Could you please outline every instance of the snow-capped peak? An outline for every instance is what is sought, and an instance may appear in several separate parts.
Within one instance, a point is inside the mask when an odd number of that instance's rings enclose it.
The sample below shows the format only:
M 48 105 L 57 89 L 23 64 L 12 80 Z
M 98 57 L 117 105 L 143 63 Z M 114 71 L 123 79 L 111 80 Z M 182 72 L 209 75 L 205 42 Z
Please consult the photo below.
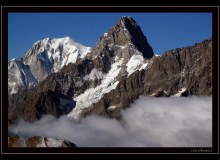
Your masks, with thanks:
M 17 73 L 20 73 L 15 77 L 17 77 L 13 82 L 11 77 L 11 84 L 9 88 L 9 90 L 13 90 L 13 93 L 16 93 L 17 89 L 15 89 L 16 84 L 18 81 L 20 86 L 24 86 L 31 87 L 32 85 L 30 84 L 36 84 L 41 81 L 43 80 L 49 75 L 54 72 L 58 72 L 63 66 L 68 64 L 70 63 L 74 63 L 79 59 L 81 59 L 85 57 L 92 49 L 91 47 L 87 47 L 79 43 L 67 36 L 68 37 L 60 38 L 46 38 L 42 40 L 37 41 L 22 57 L 23 58 L 19 59 L 19 63 L 20 65 L 25 67 L 20 67 L 16 68 L 16 66 L 12 65 L 9 65 L 10 70 L 12 71 L 16 69 Z M 12 77 L 16 75 L 12 72 L 9 73 L 13 75 L 8 75 Z M 10 62 L 14 61 L 16 59 L 12 59 Z M 23 78 L 22 77 L 26 77 L 26 80 Z
M 32 48 L 26 52 L 24 56 L 23 56 L 25 60 L 24 63 L 29 65 L 31 64 L 33 59 L 38 55 L 39 55 L 40 59 L 44 61 L 45 61 L 49 60 L 51 64 L 55 61 L 59 63 L 59 67 L 57 68 L 56 66 L 55 72 L 59 70 L 64 65 L 66 65 L 71 62 L 74 63 L 80 58 L 84 58 L 88 52 L 89 52 L 93 49 L 91 47 L 87 47 L 79 43 L 67 36 L 68 37 L 60 38 L 46 38 L 40 41 L 37 41 Z M 37 47 L 33 47 L 36 45 L 38 45 Z M 31 53 L 35 53 L 34 55 Z
M 159 57 L 161 56 L 155 53 L 154 54 L 155 57 Z
M 15 61 L 17 59 L 14 58 L 12 59 L 11 60 L 11 61 Z

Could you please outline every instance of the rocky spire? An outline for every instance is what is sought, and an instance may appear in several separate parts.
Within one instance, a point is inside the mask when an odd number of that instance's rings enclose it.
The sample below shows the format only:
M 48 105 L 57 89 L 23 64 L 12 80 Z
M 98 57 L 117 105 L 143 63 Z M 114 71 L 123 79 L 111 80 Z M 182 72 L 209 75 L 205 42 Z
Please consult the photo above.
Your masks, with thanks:
M 87 54 L 86 59 L 94 61 L 94 67 L 100 71 L 106 73 L 112 68 L 111 65 L 120 61 L 122 61 L 120 73 L 118 75 L 116 79 L 120 81 L 124 78 L 121 75 L 129 76 L 135 70 L 139 69 L 145 62 L 145 67 L 148 60 L 152 58 L 154 54 L 152 48 L 148 43 L 146 38 L 140 28 L 135 21 L 130 17 L 121 17 L 109 30 L 108 32 L 103 34 L 98 40 L 95 46 L 91 52 Z M 131 66 L 130 64 L 135 64 Z M 135 63 L 133 63 L 134 59 Z
M 153 51 L 146 38 L 141 30 L 140 26 L 138 26 L 136 22 L 130 17 L 126 17 L 122 16 L 116 23 L 116 24 L 109 29 L 108 33 L 104 33 L 104 35 L 100 37 L 96 44 L 96 45 L 91 53 L 87 55 L 88 59 L 93 59 L 99 55 L 105 48 L 113 54 L 114 52 L 114 56 L 118 56 L 120 58 L 126 58 L 128 59 L 135 54 L 142 54 L 144 58 L 149 59 L 154 55 Z
M 150 57 L 151 59 L 154 54 L 152 48 L 148 43 L 147 39 L 146 38 L 141 30 L 140 26 L 138 25 L 137 24 L 135 20 L 131 17 L 127 17 L 123 16 L 123 17 L 119 19 L 115 25 L 114 24 L 113 28 L 121 31 L 125 36 L 127 41 L 135 45 L 134 46 L 141 52 L 142 52 L 144 58 L 149 59 Z

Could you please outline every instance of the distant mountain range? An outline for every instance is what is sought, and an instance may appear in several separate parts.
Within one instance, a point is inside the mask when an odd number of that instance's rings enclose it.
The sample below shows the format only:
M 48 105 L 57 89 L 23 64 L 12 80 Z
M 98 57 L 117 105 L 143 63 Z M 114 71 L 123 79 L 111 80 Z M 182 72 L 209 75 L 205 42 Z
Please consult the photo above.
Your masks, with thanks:
M 141 95 L 146 95 L 154 97 L 175 97 L 195 95 L 212 95 L 212 38 L 205 40 L 190 47 L 178 48 L 174 50 L 167 51 L 161 56 L 156 55 L 143 34 L 140 27 L 131 17 L 122 17 L 109 29 L 108 33 L 104 33 L 98 40 L 94 48 L 84 46 L 69 37 L 54 39 L 56 38 L 47 38 L 41 41 L 37 41 L 18 61 L 14 59 L 8 62 L 8 122 L 9 126 L 22 117 L 26 120 L 32 122 L 40 119 L 43 114 L 51 114 L 58 118 L 64 114 L 78 121 L 83 117 L 93 114 L 100 115 L 110 118 L 115 118 L 122 122 L 123 120 L 120 114 L 120 110 L 127 107 L 137 99 Z

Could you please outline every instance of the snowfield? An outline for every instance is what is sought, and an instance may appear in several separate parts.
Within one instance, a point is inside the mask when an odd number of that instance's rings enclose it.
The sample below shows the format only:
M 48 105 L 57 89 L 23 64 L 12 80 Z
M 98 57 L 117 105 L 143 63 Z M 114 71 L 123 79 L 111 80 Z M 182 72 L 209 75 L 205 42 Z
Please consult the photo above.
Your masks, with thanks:
M 136 71 L 139 66 L 143 64 L 143 56 L 141 55 L 133 55 L 126 65 L 127 67 L 128 77 L 135 71 Z
M 79 118 L 81 112 L 83 108 L 87 108 L 88 107 L 94 103 L 98 102 L 103 96 L 105 93 L 109 93 L 111 90 L 115 89 L 117 85 L 120 82 L 116 81 L 115 80 L 115 79 L 118 75 L 121 69 L 120 65 L 121 66 L 123 62 L 123 57 L 121 60 L 112 64 L 111 70 L 106 74 L 98 73 L 97 74 L 100 78 L 103 77 L 102 81 L 100 85 L 94 88 L 87 89 L 84 93 L 75 98 L 72 99 L 75 101 L 77 101 L 75 107 L 67 116 L 76 120 L 79 121 L 80 116 Z M 94 74 L 92 73 L 90 73 L 90 76 Z

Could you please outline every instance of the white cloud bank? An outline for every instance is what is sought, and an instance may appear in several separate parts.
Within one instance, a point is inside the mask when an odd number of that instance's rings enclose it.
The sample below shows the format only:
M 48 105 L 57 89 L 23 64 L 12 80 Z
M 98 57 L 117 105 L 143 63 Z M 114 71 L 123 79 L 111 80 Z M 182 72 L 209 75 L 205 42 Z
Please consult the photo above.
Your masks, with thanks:
M 184 98 L 186 97 L 172 98 L 159 98 L 140 96 L 140 98 L 126 110 L 122 110 L 122 115 L 125 122 L 123 125 L 116 120 L 93 115 L 82 119 L 80 123 L 77 123 L 73 120 L 67 118 L 67 116 L 63 116 L 57 119 L 51 115 L 46 115 L 41 119 L 32 123 L 20 119 L 17 126 L 13 126 L 9 131 L 9 136 L 15 134 L 28 138 L 36 135 L 39 136 L 45 136 L 60 139 L 66 139 L 74 143 L 79 147 L 212 147 L 212 97 L 195 97 L 195 96 Z

